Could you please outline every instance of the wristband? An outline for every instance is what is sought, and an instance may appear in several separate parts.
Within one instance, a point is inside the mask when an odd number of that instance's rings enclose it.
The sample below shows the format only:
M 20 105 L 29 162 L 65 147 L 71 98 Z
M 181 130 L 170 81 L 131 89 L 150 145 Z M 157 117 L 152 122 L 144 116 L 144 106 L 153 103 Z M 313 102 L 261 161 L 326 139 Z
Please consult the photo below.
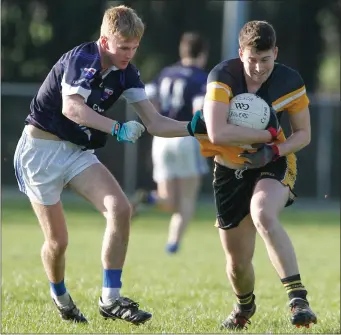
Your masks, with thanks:
M 271 147 L 274 155 L 273 160 L 274 161 L 276 161 L 279 157 L 280 159 L 280 156 L 279 149 L 277 145 L 272 145 Z
M 117 136 L 118 133 L 121 127 L 121 123 L 117 121 L 115 121 L 112 127 L 111 134 L 113 136 Z
M 278 133 L 276 129 L 272 127 L 268 127 L 270 128 L 265 129 L 269 131 L 272 137 L 272 141 L 273 140 L 277 139 Z
M 187 130 L 190 136 L 194 136 L 194 134 L 191 127 L 191 123 L 190 121 L 187 125 Z

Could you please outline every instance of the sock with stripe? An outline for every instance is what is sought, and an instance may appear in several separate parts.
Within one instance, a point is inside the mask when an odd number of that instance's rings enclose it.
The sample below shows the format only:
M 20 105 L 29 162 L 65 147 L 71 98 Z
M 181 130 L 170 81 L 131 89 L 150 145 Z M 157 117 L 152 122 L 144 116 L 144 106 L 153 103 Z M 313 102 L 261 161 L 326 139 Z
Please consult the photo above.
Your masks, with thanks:
M 290 300 L 294 298 L 301 298 L 307 300 L 306 298 L 307 294 L 307 291 L 301 282 L 301 278 L 299 273 L 295 275 L 291 276 L 281 279 L 281 281 L 287 293 Z
M 102 296 L 102 300 L 104 304 L 110 304 L 120 297 L 120 290 L 122 286 L 121 278 L 122 274 L 122 270 L 120 269 L 104 269 L 103 272 L 103 279 Z
M 253 291 L 250 292 L 244 295 L 237 295 L 236 293 L 237 302 L 238 306 L 243 310 L 250 310 L 252 307 L 255 301 L 255 296 L 253 293 Z
M 50 294 L 52 298 L 53 298 L 57 305 L 61 307 L 65 307 L 69 305 L 70 300 L 70 296 L 66 289 L 64 281 L 64 278 L 62 281 L 58 283 L 54 283 L 50 282 Z

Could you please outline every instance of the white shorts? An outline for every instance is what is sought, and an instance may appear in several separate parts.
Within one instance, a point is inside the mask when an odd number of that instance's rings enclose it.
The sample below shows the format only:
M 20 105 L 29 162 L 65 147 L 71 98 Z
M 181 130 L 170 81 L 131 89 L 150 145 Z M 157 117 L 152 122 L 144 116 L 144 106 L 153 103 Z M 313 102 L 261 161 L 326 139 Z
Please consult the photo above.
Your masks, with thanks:
M 41 139 L 37 139 L 27 135 L 24 131 L 17 145 L 14 157 L 14 164 L 15 172 L 20 191 L 24 193 L 33 201 L 45 205 L 51 205 L 55 204 L 60 200 L 60 196 L 65 185 L 74 177 L 90 166 L 99 162 L 98 158 L 94 155 L 93 150 L 89 151 L 82 151 L 80 147 L 67 141 L 58 141 Z
M 185 178 L 203 175 L 209 171 L 206 159 L 201 155 L 199 143 L 194 137 L 187 137 L 168 138 L 156 137 L 153 138 L 152 150 L 153 170 L 153 178 L 155 182 L 161 182 L 169 179 L 180 178 Z

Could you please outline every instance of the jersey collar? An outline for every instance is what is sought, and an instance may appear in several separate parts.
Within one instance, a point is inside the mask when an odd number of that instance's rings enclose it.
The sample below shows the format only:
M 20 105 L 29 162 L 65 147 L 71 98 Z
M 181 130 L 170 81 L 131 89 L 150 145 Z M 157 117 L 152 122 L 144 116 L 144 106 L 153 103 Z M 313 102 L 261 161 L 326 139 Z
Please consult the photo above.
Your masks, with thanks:
M 120 69 L 113 65 L 112 66 L 105 70 L 106 71 L 101 72 L 103 78 L 107 76 L 111 71 L 116 71 L 120 70 Z M 96 44 L 99 56 L 100 56 L 100 47 L 98 41 L 96 41 L 96 43 L 94 44 Z

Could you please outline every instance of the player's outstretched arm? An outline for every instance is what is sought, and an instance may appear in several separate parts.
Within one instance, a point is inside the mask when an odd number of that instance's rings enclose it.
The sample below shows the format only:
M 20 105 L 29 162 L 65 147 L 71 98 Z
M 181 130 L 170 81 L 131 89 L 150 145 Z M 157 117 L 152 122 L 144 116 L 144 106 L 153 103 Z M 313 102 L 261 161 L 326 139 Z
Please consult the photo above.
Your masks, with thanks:
M 114 125 L 115 121 L 99 114 L 94 111 L 84 103 L 84 98 L 79 95 L 76 94 L 72 95 L 63 96 L 63 107 L 62 111 L 63 115 L 75 122 L 75 123 L 96 129 L 106 133 L 111 134 L 112 129 Z
M 140 137 L 145 129 L 143 125 L 135 121 L 130 121 L 125 123 L 121 123 L 99 114 L 94 111 L 84 103 L 84 98 L 77 94 L 71 95 L 63 95 L 63 106 L 62 111 L 63 115 L 80 125 L 99 130 L 117 137 L 118 141 L 132 142 L 133 143 Z
M 162 137 L 182 137 L 189 136 L 189 133 L 187 129 L 188 122 L 182 122 L 174 120 L 170 118 L 165 117 L 159 114 L 152 103 L 147 99 L 140 101 L 132 104 L 140 118 L 150 134 L 155 136 Z
M 260 130 L 238 126 L 227 123 L 227 113 L 226 111 L 229 106 L 225 103 L 211 100 L 205 100 L 203 112 L 204 117 L 207 129 L 207 133 L 210 141 L 214 144 L 219 145 L 238 145 L 245 144 L 266 143 L 271 141 L 273 137 L 269 130 Z

